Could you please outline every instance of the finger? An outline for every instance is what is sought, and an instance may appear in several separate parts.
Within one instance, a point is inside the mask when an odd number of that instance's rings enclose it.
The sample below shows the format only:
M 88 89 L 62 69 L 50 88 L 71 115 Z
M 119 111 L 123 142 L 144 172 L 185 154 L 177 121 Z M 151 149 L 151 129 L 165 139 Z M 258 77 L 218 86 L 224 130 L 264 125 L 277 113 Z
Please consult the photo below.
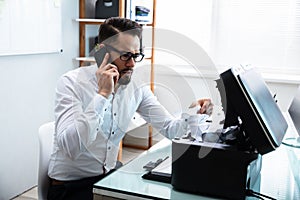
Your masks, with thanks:
M 213 110 L 213 108 L 214 107 L 210 106 L 205 109 L 201 109 L 196 113 L 201 114 L 207 114 L 211 115 Z
M 202 106 L 199 111 L 200 114 L 205 114 L 207 112 L 207 108 L 203 106 Z
M 204 98 L 206 99 L 200 99 L 199 98 L 198 103 L 201 107 L 207 102 L 211 103 L 211 101 L 212 100 L 208 99 Z
M 114 65 L 112 64 L 108 64 L 106 65 L 102 67 L 103 66 L 99 67 L 99 68 L 96 73 L 97 74 L 101 76 L 101 74 L 105 74 L 107 72 L 111 72 L 113 70 L 118 72 L 118 68 Z
M 114 70 L 112 71 L 117 71 L 118 73 L 118 69 L 117 66 L 112 64 L 105 65 L 108 67 L 106 67 L 107 69 L 105 70 L 109 71 L 107 70 L 111 71 Z
M 189 107 L 189 108 L 193 108 L 199 105 L 202 106 L 203 106 L 203 104 L 207 101 L 211 102 L 210 101 L 210 99 L 199 99 L 199 100 L 192 102 L 192 103 Z
M 113 67 L 105 71 L 108 72 L 112 77 L 113 78 L 117 80 L 119 79 L 119 73 L 117 69 L 115 68 L 117 67 Z
M 116 84 L 118 82 L 120 74 L 119 73 L 117 66 L 111 64 L 110 66 L 113 67 L 110 69 L 113 69 L 115 73 L 113 77 L 114 79 L 114 83 Z
M 115 77 L 114 75 L 114 83 L 116 84 L 118 81 L 120 76 L 119 71 Z
M 199 106 L 198 101 L 193 101 L 195 102 L 192 102 L 190 106 L 189 107 L 189 108 L 193 108 L 197 106 L 198 104 Z
M 198 113 L 203 114 L 209 114 L 209 116 L 212 112 L 213 108 L 213 103 L 212 105 L 211 101 L 205 101 L 201 107 L 201 108 Z

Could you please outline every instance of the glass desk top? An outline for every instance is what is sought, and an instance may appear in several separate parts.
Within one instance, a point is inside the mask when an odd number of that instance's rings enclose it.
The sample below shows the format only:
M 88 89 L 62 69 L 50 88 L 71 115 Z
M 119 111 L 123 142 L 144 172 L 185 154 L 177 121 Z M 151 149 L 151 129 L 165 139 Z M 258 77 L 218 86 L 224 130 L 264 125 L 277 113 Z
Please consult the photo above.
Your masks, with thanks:
M 214 199 L 210 197 L 180 192 L 173 189 L 171 184 L 148 180 L 142 178 L 142 175 L 146 173 L 146 170 L 142 168 L 150 161 L 155 161 L 160 158 L 164 158 L 171 155 L 171 141 L 167 139 L 164 139 L 122 167 L 98 182 L 94 186 L 94 194 L 107 195 L 127 199 L 135 199 L 132 197 L 143 199 L 174 199 L 178 200 L 187 199 L 191 200 L 196 199 Z M 300 149 L 296 149 L 283 145 L 274 151 L 263 156 L 262 161 L 262 167 L 260 179 L 256 184 L 258 187 L 259 193 L 278 199 L 300 199 Z M 256 199 L 251 197 L 247 197 L 247 199 Z

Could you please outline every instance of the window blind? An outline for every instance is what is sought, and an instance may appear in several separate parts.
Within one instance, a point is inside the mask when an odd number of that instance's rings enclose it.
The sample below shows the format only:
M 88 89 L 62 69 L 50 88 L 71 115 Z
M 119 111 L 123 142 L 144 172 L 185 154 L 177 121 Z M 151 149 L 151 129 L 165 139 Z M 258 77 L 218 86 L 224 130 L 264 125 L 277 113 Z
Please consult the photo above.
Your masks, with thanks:
M 211 55 L 216 65 L 221 68 L 241 64 L 250 64 L 261 69 L 262 71 L 286 73 L 300 74 L 300 0 L 242 0 L 228 0 L 224 1 L 214 0 L 212 12 Z

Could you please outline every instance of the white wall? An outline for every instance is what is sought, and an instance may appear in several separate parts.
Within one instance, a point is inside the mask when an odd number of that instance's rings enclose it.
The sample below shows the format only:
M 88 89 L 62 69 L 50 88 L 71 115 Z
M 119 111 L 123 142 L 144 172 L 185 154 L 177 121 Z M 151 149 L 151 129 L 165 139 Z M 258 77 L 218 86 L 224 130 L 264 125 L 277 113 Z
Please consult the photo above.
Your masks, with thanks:
M 219 113 L 223 114 L 221 106 L 221 102 L 218 90 L 215 88 L 216 84 L 215 80 L 218 78 L 218 74 L 212 75 L 208 75 L 209 78 L 203 79 L 198 74 L 192 73 L 188 73 L 188 69 L 187 66 L 180 66 L 181 69 L 187 68 L 184 70 L 180 70 L 180 73 L 176 72 L 167 66 L 161 65 L 155 67 L 155 88 L 154 92 L 161 104 L 173 115 L 179 117 L 179 114 L 183 112 L 193 113 L 196 111 L 187 109 L 192 102 L 192 101 L 201 98 L 212 98 L 215 105 L 214 112 L 216 118 L 221 120 L 224 116 L 217 114 Z M 290 83 L 286 80 L 271 80 L 265 77 L 265 80 L 272 94 L 277 94 L 276 97 L 279 107 L 282 112 L 286 112 L 298 88 L 298 84 L 295 80 Z M 148 142 L 148 124 L 128 132 L 124 140 L 124 144 L 138 144 L 141 146 L 147 146 Z M 153 135 L 153 139 L 155 142 L 163 138 L 158 132 L 154 130 Z M 142 79 L 147 80 L 148 73 L 144 73 Z
M 274 94 L 276 93 L 276 99 L 278 100 L 278 104 L 281 109 L 281 111 L 286 112 L 291 103 L 291 102 L 297 91 L 298 85 L 300 84 L 294 83 L 284 83 L 269 81 L 267 81 L 267 84 L 271 92 Z
M 207 97 L 212 98 L 215 104 L 220 105 L 220 98 L 219 93 L 215 86 L 216 86 L 215 79 L 216 81 L 217 77 L 211 77 L 203 79 L 195 75 L 180 74 L 176 73 L 170 75 L 170 71 L 168 75 L 164 72 L 162 73 L 158 72 L 155 76 L 155 82 L 159 84 L 156 85 L 155 92 L 161 103 L 172 113 L 184 112 L 188 110 L 186 109 L 193 99 L 205 98 Z M 266 83 L 269 89 L 272 94 L 276 94 L 277 103 L 282 112 L 286 112 L 293 98 L 296 93 L 299 83 L 294 81 L 289 83 L 288 81 L 277 80 L 270 80 L 265 78 Z
M 38 129 L 41 124 L 53 120 L 54 96 L 54 91 L 58 77 L 65 72 L 78 66 L 78 63 L 72 60 L 78 55 L 79 49 L 79 38 L 78 23 L 73 20 L 78 17 L 78 1 L 70 0 L 61 0 L 62 18 L 62 29 L 63 53 L 15 56 L 1 56 L 0 59 L 0 96 L 1 100 L 0 109 L 0 148 L 1 146 L 0 155 L 0 200 L 4 200 L 9 199 L 38 184 L 37 183 L 38 155 Z M 24 35 L 24 40 L 26 40 L 26 35 Z

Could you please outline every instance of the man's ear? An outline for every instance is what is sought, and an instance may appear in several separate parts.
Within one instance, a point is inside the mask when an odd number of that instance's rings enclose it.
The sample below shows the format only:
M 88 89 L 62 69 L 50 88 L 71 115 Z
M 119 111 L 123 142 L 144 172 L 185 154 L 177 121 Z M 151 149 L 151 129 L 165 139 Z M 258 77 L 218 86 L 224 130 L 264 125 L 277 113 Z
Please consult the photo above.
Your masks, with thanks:
M 101 48 L 105 46 L 106 45 L 102 43 L 98 45 L 100 46 L 99 47 Z

